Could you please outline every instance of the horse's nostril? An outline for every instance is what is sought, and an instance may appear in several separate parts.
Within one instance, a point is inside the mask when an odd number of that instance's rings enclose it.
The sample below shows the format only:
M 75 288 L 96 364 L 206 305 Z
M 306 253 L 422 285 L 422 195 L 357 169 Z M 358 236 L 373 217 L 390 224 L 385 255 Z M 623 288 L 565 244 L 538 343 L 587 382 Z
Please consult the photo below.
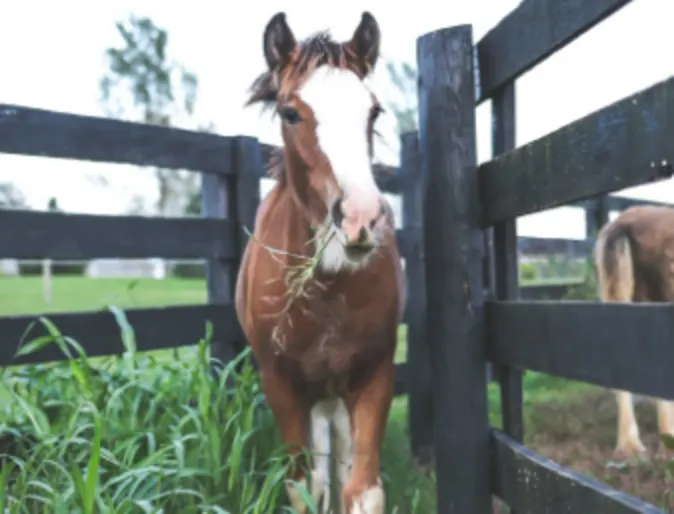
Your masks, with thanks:
M 358 243 L 361 244 L 367 241 L 367 233 L 364 227 L 361 227 L 361 228 L 358 235 Z
M 340 227 L 344 218 L 344 214 L 341 207 L 341 199 L 340 199 L 333 203 L 331 210 L 331 214 L 334 224 L 338 227 Z

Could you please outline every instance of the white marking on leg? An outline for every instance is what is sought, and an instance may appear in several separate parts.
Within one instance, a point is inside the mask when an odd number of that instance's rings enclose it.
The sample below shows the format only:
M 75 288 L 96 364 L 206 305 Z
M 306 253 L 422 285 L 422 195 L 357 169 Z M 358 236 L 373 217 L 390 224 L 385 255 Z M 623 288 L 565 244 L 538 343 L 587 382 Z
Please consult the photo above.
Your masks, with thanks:
M 351 514 L 384 514 L 385 508 L 385 496 L 383 488 L 380 481 L 378 484 L 368 489 L 359 497 L 354 500 L 354 502 Z
M 300 514 L 304 514 L 308 511 L 307 506 L 302 498 L 302 496 L 297 490 L 296 485 L 289 481 L 286 481 L 286 490 L 292 506 Z M 322 476 L 314 470 L 312 473 L 312 481 L 310 495 L 316 504 L 320 498 L 325 486 L 322 481 Z M 300 486 L 306 488 L 307 486 L 307 481 L 305 477 L 295 482 Z
M 644 452 L 645 448 L 640 439 L 639 428 L 635 416 L 633 402 L 631 393 L 624 391 L 616 391 L 616 395 L 618 406 L 618 424 L 617 447 L 616 449 L 629 455 L 636 453 Z
M 338 497 L 340 499 L 339 512 L 342 514 L 346 513 L 345 505 L 342 504 L 342 491 L 349 478 L 353 461 L 353 441 L 352 437 L 350 415 L 344 403 L 340 398 L 337 402 L 333 416 L 333 422 L 335 430 L 334 458 L 336 459 L 337 487 L 339 492 Z
M 314 461 L 314 472 L 319 478 L 321 482 L 323 498 L 322 502 L 323 506 L 323 511 L 327 513 L 327 507 L 329 506 L 331 485 L 330 474 L 331 434 L 330 429 L 331 417 L 334 410 L 333 402 L 319 402 L 311 408 L 311 432 L 312 450 Z

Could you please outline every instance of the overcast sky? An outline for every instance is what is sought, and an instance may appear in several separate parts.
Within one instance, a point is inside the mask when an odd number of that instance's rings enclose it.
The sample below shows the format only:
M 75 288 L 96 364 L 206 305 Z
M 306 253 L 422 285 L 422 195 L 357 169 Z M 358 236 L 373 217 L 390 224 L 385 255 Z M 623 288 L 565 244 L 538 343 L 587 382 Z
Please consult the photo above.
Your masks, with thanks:
M 245 2 L 134 0 L 96 1 L 84 0 L 1 2 L 0 62 L 3 69 L 0 81 L 0 102 L 89 115 L 102 115 L 97 84 L 105 68 L 104 49 L 119 42 L 114 23 L 130 14 L 147 15 L 169 32 L 169 54 L 197 74 L 200 83 L 196 122 L 213 122 L 221 134 L 251 134 L 269 143 L 279 143 L 278 127 L 255 108 L 242 109 L 247 87 L 263 67 L 261 42 L 263 26 L 276 11 L 285 10 L 290 24 L 298 38 L 328 27 L 338 39 L 347 39 L 353 31 L 364 8 L 371 11 L 381 24 L 383 57 L 414 63 L 417 37 L 426 32 L 453 25 L 472 23 L 476 41 L 519 2 L 515 0 L 418 0 L 411 2 L 368 0 L 335 2 L 296 0 L 252 0 Z M 674 60 L 669 55 L 674 4 L 673 0 L 637 0 L 517 81 L 517 144 L 524 144 L 580 117 L 674 74 Z M 0 181 L 15 181 L 34 208 L 45 208 L 48 198 L 54 195 L 68 212 L 114 214 L 125 211 L 133 194 L 141 194 L 153 201 L 156 187 L 151 174 L 137 167 L 0 155 Z M 564 208 L 519 219 L 519 234 L 547 237 L 584 237 L 582 213 L 578 209 Z M 674 187 L 670 181 L 623 191 L 622 195 L 674 202 Z M 488 103 L 478 109 L 478 156 L 480 161 L 490 158 Z M 89 172 L 103 173 L 112 184 L 106 189 L 86 179 Z M 377 70 L 376 84 L 386 92 L 386 74 L 383 66 Z M 383 118 L 382 125 L 391 127 L 392 120 Z M 391 161 L 391 156 L 382 151 L 381 159 Z

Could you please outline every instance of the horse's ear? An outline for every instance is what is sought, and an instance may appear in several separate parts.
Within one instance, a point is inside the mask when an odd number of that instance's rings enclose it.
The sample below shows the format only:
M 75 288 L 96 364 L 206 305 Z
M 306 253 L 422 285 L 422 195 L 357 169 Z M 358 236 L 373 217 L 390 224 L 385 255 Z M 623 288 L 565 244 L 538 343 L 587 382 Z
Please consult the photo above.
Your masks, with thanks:
M 278 71 L 290 61 L 291 54 L 295 49 L 297 44 L 293 34 L 286 20 L 285 12 L 279 12 L 270 19 L 265 28 L 263 37 L 264 53 L 265 58 L 270 71 Z
M 381 36 L 379 26 L 373 15 L 366 11 L 362 13 L 361 20 L 352 37 L 348 44 L 351 51 L 359 60 L 364 74 L 371 72 L 374 68 L 378 59 Z

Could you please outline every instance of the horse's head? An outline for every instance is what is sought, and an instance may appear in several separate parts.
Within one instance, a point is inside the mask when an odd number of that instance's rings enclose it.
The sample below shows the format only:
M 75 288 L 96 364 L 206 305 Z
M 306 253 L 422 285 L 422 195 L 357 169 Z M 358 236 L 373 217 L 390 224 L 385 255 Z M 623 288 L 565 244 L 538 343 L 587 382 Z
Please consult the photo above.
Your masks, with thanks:
M 374 68 L 379 54 L 380 32 L 375 18 L 365 11 L 350 41 L 338 43 L 326 33 L 320 33 L 297 43 L 283 13 L 278 13 L 270 19 L 264 31 L 263 42 L 264 54 L 268 68 L 254 83 L 249 103 L 262 102 L 275 109 L 282 121 L 285 157 L 283 180 L 315 229 L 324 233 L 335 228 L 338 245 L 331 244 L 331 252 L 341 252 L 341 256 L 333 255 L 335 269 L 346 263 L 357 268 L 381 241 L 385 215 L 382 196 L 374 180 L 372 165 L 374 123 L 382 110 L 376 98 L 364 81 Z

